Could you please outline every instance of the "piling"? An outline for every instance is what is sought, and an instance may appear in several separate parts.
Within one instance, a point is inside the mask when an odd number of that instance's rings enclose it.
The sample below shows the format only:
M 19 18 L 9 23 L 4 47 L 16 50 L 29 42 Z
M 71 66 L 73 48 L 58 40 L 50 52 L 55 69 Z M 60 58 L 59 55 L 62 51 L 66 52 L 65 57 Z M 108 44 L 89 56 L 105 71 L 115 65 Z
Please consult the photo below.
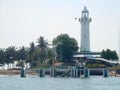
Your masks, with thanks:
M 85 68 L 84 71 L 84 77 L 89 77 L 89 73 L 90 75 L 89 70 L 90 69 Z
M 22 67 L 21 69 L 21 73 L 20 73 L 22 78 L 26 77 L 26 69 Z
M 42 69 L 40 69 L 39 72 L 39 77 L 44 77 L 45 75 L 45 71 Z
M 78 76 L 79 78 L 82 74 L 82 70 L 80 69 L 78 70 L 79 74 L 78 72 Z
M 103 77 L 109 77 L 109 70 L 108 69 L 104 69 L 103 72 Z
M 72 69 L 71 72 L 71 77 L 75 77 L 75 69 Z
M 71 77 L 79 77 L 78 69 L 72 69 L 71 72 Z
M 50 76 L 52 77 L 56 77 L 57 76 L 56 73 L 56 69 L 50 69 Z

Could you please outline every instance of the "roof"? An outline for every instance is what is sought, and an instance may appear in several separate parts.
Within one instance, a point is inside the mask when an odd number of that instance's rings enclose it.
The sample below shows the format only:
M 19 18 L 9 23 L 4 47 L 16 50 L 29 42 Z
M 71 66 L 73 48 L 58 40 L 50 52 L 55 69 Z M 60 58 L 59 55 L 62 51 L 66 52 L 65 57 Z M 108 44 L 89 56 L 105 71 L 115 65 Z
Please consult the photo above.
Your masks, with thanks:
M 82 11 L 82 13 L 89 13 L 89 10 L 88 12 L 86 5 Z
M 101 52 L 75 52 L 74 55 L 101 55 Z

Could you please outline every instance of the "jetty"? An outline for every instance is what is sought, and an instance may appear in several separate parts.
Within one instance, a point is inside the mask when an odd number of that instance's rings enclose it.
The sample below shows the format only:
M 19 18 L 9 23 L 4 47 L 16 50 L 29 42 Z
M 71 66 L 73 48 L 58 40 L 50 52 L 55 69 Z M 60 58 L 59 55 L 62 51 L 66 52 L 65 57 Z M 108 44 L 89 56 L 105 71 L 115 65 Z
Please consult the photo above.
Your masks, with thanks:
M 90 69 L 86 68 L 82 69 L 78 69 L 74 68 L 70 69 L 58 69 L 52 68 L 48 69 L 41 69 L 37 70 L 39 69 L 33 70 L 30 72 L 35 71 L 37 72 L 36 76 L 37 75 L 40 77 L 50 76 L 51 77 L 78 77 L 76 78 L 83 77 L 98 76 L 108 77 L 114 75 L 115 77 L 116 73 L 114 72 L 120 71 L 120 70 L 117 70 L 109 68 L 105 68 L 95 69 L 96 68 Z M 26 71 L 28 70 L 24 69 L 21 69 L 21 74 L 20 72 L 21 77 L 26 77 Z

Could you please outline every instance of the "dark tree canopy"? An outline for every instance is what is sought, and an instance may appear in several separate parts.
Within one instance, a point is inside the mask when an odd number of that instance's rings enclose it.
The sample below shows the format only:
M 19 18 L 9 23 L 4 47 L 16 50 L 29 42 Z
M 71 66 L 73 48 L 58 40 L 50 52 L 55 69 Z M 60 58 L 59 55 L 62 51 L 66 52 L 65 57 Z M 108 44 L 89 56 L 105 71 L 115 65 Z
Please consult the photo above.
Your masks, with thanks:
M 0 52 L 0 64 L 4 64 L 5 60 L 5 57 L 4 50 L 1 49 Z
M 47 42 L 43 39 L 45 38 L 41 36 L 38 40 L 38 47 L 39 47 L 41 52 L 40 55 L 41 62 L 44 62 L 44 64 L 47 57 Z
M 74 51 L 75 53 L 78 49 L 78 45 L 77 41 L 73 38 L 70 37 L 66 34 L 60 34 L 62 35 L 58 35 L 53 41 L 53 45 L 57 48 L 56 49 L 58 59 L 60 59 L 64 62 L 70 62 L 72 59 Z
M 25 60 L 26 59 L 27 51 L 24 46 L 22 46 L 19 51 L 18 53 L 19 55 L 19 59 L 21 60 Z
M 112 51 L 109 49 L 105 50 L 103 50 L 101 54 L 101 57 L 109 60 L 118 60 L 118 56 L 116 52 L 117 51 Z
M 75 53 L 78 49 L 78 45 L 77 41 L 73 38 L 70 37 L 66 34 L 62 34 L 58 36 L 53 40 L 53 47 L 48 47 L 48 41 L 47 43 L 45 39 L 44 41 L 44 37 L 40 37 L 37 39 L 38 45 L 34 46 L 36 45 L 32 42 L 29 47 L 24 47 L 24 46 L 17 48 L 13 46 L 9 47 L 5 49 L 0 49 L 0 65 L 3 65 L 8 64 L 8 67 L 9 69 L 13 68 L 10 64 L 14 64 L 14 61 L 16 61 L 19 63 L 16 65 L 23 67 L 25 63 L 29 63 L 31 67 L 35 67 L 40 65 L 45 64 L 53 65 L 56 60 L 60 60 L 64 62 L 70 62 L 72 59 L 74 51 Z M 9 66 L 10 65 L 10 68 Z
M 32 43 L 30 43 L 30 47 L 29 54 L 33 53 L 35 49 L 35 45 L 32 41 Z

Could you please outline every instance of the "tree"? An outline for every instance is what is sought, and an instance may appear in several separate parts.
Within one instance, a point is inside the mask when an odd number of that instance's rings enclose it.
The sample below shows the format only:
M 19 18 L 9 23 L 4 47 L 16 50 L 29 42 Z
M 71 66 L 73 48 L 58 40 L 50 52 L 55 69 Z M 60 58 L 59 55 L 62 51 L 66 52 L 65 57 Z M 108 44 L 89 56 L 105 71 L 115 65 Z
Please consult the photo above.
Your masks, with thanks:
M 77 41 L 73 38 L 70 37 L 66 34 L 60 34 L 62 35 L 58 35 L 53 41 L 53 45 L 57 48 L 56 49 L 58 59 L 60 59 L 64 62 L 70 62 L 72 59 L 74 51 L 75 53 L 78 49 L 78 45 Z
M 29 62 L 31 64 L 32 60 L 33 62 L 32 58 L 33 60 L 33 55 L 31 54 L 33 54 L 35 50 L 35 46 L 33 42 L 31 44 L 30 42 L 30 47 L 28 53 L 27 54 L 27 58 L 26 62 Z
M 10 47 L 8 47 L 5 51 L 5 59 L 7 60 L 5 60 L 7 64 L 10 64 L 11 63 L 12 65 L 15 59 L 16 52 L 16 48 L 13 46 Z M 10 69 L 10 66 L 9 67 Z
M 52 48 L 48 48 L 47 55 L 48 63 L 49 65 L 53 65 L 55 63 L 53 63 L 55 60 L 55 56 L 56 56 L 53 48 L 51 49 Z
M 40 37 L 38 40 L 38 46 L 40 49 L 41 53 L 40 54 L 40 59 L 42 60 L 42 64 L 43 62 L 44 64 L 47 57 L 47 43 L 44 39 L 44 37 Z
M 107 51 L 103 50 L 102 49 L 101 57 L 109 60 L 118 60 L 118 56 L 116 52 L 117 51 L 112 51 L 109 49 L 105 50 Z
M 31 55 L 30 60 L 31 58 L 31 67 L 36 66 L 40 61 L 41 63 L 40 58 L 40 51 L 37 49 L 35 49 Z
M 2 49 L 0 49 L 0 64 L 5 64 L 5 51 Z
M 24 63 L 22 61 L 18 61 L 18 62 L 16 66 L 20 67 L 24 67 Z
M 22 46 L 19 51 L 19 60 L 25 61 L 24 60 L 26 59 L 27 51 L 26 51 L 24 46 Z
M 29 52 L 30 54 L 34 52 L 35 48 L 35 44 L 33 43 L 34 42 L 30 43 L 30 48 Z

